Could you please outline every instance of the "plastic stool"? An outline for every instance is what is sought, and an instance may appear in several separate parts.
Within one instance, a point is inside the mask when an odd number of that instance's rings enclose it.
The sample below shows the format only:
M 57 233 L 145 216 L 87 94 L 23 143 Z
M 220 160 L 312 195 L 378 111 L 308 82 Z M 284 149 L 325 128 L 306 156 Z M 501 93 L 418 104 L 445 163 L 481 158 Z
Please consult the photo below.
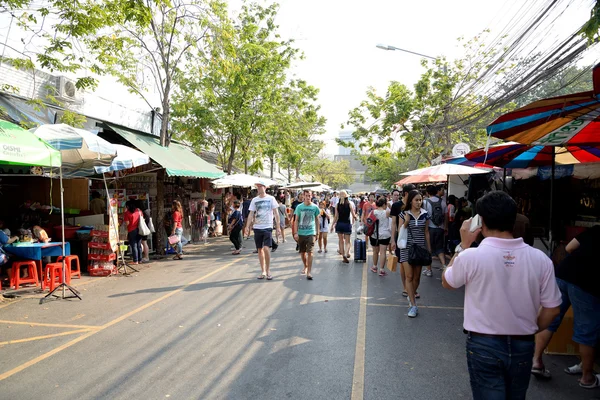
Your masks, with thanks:
M 80 263 L 77 255 L 70 255 L 65 257 L 65 264 L 67 268 L 66 273 L 67 279 L 67 283 L 70 284 L 71 278 L 76 277 L 81 279 Z M 63 256 L 59 256 L 56 262 L 62 261 Z M 77 262 L 76 263 L 76 267 L 77 268 L 73 269 L 73 261 Z
M 57 262 L 51 263 L 46 264 L 42 287 L 44 290 L 47 285 L 50 291 L 53 291 L 57 283 L 62 283 L 62 262 Z
M 12 273 L 11 286 L 15 286 L 15 290 L 19 289 L 19 285 L 33 283 L 37 286 L 39 283 L 37 271 L 37 267 L 35 261 L 28 260 L 30 261 L 21 261 L 13 262 L 12 267 Z M 22 267 L 27 267 L 29 277 L 25 278 L 21 277 L 20 271 Z

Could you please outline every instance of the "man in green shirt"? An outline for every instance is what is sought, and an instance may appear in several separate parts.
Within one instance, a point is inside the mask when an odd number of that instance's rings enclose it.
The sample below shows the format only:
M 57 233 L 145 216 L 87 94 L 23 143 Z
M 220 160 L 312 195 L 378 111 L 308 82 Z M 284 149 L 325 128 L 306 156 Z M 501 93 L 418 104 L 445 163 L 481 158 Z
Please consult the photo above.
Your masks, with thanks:
M 318 225 L 318 216 L 320 212 L 319 208 L 311 201 L 312 197 L 312 190 L 303 190 L 304 201 L 296 207 L 294 213 L 296 217 L 294 222 L 295 226 L 294 235 L 294 239 L 298 242 L 300 254 L 304 265 L 302 274 L 306 274 L 308 280 L 312 280 L 311 269 L 312 267 L 314 243 L 316 234 L 316 228 Z

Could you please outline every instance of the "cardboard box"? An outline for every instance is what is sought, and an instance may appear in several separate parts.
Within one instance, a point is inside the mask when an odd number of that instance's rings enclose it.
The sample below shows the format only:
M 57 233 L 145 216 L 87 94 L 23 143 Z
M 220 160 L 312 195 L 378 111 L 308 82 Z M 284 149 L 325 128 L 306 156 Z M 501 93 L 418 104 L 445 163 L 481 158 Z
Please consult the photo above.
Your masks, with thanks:
M 553 336 L 546 350 L 546 354 L 567 355 L 579 355 L 579 345 L 572 340 L 572 337 L 574 332 L 573 328 L 574 320 L 573 310 L 571 306 L 565 315 L 557 331 Z

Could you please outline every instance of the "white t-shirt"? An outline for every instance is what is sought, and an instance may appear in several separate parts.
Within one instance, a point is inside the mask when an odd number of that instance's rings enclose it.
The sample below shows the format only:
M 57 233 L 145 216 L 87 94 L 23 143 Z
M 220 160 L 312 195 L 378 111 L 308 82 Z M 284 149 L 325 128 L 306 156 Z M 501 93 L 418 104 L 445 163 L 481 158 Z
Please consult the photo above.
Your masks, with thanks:
M 339 202 L 339 197 L 335 196 L 330 199 L 330 203 L 331 207 L 333 207 L 335 208 Z
M 252 199 L 251 203 L 249 207 L 249 211 L 255 211 L 255 220 L 253 228 L 256 229 L 273 229 L 273 220 L 274 216 L 273 211 L 279 207 L 274 197 L 270 195 L 266 195 L 262 198 L 258 196 Z
M 374 209 L 374 213 L 376 217 L 379 222 L 378 226 L 375 230 L 375 233 L 373 234 L 373 238 L 377 239 L 384 239 L 391 238 L 391 225 L 390 218 L 386 216 L 388 211 L 384 210 Z M 379 237 L 377 234 L 378 231 Z
M 331 217 L 331 213 L 329 209 L 328 208 L 324 210 L 326 217 L 319 215 L 318 220 L 319 218 L 319 222 L 318 231 L 327 233 L 328 232 L 330 227 L 330 222 L 334 219 Z M 329 220 L 326 218 L 329 217 Z

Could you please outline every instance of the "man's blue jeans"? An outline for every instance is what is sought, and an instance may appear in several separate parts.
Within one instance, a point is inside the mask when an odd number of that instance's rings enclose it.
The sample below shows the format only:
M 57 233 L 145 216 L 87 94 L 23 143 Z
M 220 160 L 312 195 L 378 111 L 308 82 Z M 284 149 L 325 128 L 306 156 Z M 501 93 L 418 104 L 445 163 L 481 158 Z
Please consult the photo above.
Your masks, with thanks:
M 484 337 L 468 334 L 466 346 L 468 367 L 472 392 L 474 400 L 503 400 L 507 399 L 516 400 L 525 399 L 529 383 L 535 345 L 533 341 L 513 340 L 509 338 L 496 338 Z

